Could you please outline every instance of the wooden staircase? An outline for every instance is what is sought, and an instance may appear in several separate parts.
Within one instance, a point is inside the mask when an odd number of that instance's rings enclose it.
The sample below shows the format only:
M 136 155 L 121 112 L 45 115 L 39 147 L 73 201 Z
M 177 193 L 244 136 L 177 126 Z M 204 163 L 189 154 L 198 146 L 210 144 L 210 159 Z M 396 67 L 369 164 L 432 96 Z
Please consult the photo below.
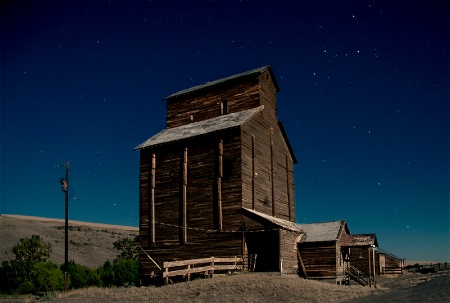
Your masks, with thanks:
M 360 284 L 364 286 L 366 286 L 369 284 L 368 279 L 370 279 L 370 277 L 355 267 L 354 266 L 348 265 L 347 267 L 346 274 L 347 276 Z

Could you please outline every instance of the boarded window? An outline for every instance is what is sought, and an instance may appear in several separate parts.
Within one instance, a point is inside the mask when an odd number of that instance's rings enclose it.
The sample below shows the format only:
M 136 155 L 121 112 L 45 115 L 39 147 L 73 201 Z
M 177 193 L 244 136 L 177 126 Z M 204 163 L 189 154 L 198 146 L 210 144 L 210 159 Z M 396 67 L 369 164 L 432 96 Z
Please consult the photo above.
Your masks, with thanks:
M 228 101 L 229 100 L 225 99 L 221 101 L 220 110 L 221 115 L 229 114 L 228 113 Z

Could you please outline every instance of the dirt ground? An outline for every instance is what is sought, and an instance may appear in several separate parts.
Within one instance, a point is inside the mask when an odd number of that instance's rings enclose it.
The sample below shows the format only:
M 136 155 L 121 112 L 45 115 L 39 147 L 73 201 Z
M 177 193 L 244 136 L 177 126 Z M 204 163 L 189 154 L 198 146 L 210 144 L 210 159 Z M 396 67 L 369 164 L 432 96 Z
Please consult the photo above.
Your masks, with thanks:
M 197 279 L 190 282 L 182 282 L 160 287 L 102 288 L 90 288 L 70 291 L 56 295 L 51 301 L 61 303 L 89 302 L 96 303 L 116 302 L 120 303 L 137 302 L 168 302 L 172 303 L 191 302 L 240 302 L 245 303 L 256 302 L 269 303 L 277 302 L 346 303 L 398 302 L 402 303 L 417 302 L 450 302 L 450 272 L 434 274 L 407 273 L 398 277 L 378 277 L 377 288 L 364 287 L 357 285 L 341 286 L 319 281 L 305 280 L 296 276 L 281 276 L 277 273 L 246 273 L 233 275 L 217 276 L 211 279 Z M 0 303 L 36 302 L 37 297 L 2 297 Z

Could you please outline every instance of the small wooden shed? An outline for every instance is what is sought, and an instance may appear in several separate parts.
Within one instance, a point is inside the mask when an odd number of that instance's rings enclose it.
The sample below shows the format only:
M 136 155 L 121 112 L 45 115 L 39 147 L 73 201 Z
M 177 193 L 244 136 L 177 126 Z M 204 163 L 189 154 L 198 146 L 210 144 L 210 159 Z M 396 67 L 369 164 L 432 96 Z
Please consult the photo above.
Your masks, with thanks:
M 375 253 L 378 246 L 378 242 L 375 234 L 352 234 L 348 235 L 344 245 L 349 248 L 349 260 L 351 265 L 367 275 L 372 277 L 375 275 L 379 275 L 380 271 L 379 262 L 379 255 Z
M 345 219 L 336 221 L 304 224 L 296 224 L 305 234 L 298 245 L 299 249 L 299 257 L 304 266 L 306 273 L 299 273 L 309 279 L 332 280 L 340 283 L 345 277 L 345 262 L 349 259 L 348 250 L 345 246 L 347 237 L 350 233 Z
M 243 256 L 245 265 L 250 254 L 258 254 L 256 270 L 281 270 L 281 259 L 286 260 L 283 272 L 297 272 L 297 243 L 300 239 L 301 231 L 295 224 L 294 181 L 294 165 L 297 161 L 285 131 L 277 116 L 276 96 L 279 87 L 271 67 L 266 66 L 223 78 L 174 93 L 164 99 L 167 104 L 166 128 L 134 148 L 140 152 L 140 242 L 142 249 L 140 260 L 142 277 L 159 274 L 158 265 L 166 261 L 216 257 Z
M 403 273 L 404 262 L 405 260 L 383 249 L 379 248 L 375 251 L 378 256 L 379 264 L 379 274 L 383 275 L 384 274 L 398 275 Z

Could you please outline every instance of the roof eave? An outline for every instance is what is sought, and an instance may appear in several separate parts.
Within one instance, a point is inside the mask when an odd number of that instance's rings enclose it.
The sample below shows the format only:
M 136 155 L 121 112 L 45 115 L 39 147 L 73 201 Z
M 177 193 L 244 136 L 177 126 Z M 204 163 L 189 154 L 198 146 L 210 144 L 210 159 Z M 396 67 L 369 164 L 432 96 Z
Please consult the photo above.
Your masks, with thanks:
M 266 66 L 230 76 L 222 78 L 209 82 L 182 90 L 174 93 L 162 99 L 163 101 L 180 97 L 197 92 L 201 90 L 209 89 L 215 86 L 224 84 L 232 81 L 236 81 L 238 79 L 249 77 L 258 74 L 260 74 L 268 70 L 277 92 L 281 91 L 280 90 L 278 83 L 276 79 L 273 71 L 270 65 L 266 65 Z

